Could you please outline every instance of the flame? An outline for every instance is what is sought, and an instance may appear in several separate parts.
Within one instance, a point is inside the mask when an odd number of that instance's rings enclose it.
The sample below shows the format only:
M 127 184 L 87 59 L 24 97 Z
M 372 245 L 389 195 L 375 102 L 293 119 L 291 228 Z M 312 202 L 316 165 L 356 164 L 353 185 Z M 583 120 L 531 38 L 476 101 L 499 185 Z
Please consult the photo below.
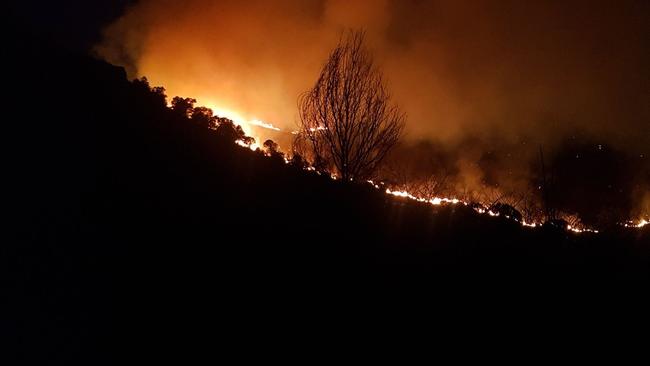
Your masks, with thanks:
M 216 106 L 214 103 L 203 104 L 212 110 L 215 116 L 227 118 L 231 120 L 236 124 L 241 126 L 246 135 L 254 138 L 256 142 L 251 144 L 247 144 L 241 140 L 237 140 L 236 144 L 254 151 L 261 147 L 257 141 L 260 141 L 259 135 L 255 134 L 251 126 L 255 126 L 277 131 L 281 131 L 281 129 L 271 124 L 255 118 L 245 118 L 239 113 L 232 110 Z M 456 198 L 436 197 L 428 199 L 416 196 L 407 191 L 399 190 L 393 190 L 386 188 L 385 193 L 393 196 L 405 198 L 419 202 L 427 203 L 436 206 L 447 204 L 451 205 L 462 204 L 468 206 L 470 203 Z M 642 219 L 636 222 L 629 221 L 623 224 L 624 227 L 631 228 L 641 228 L 650 224 L 650 220 Z M 567 225 L 566 230 L 576 233 L 582 233 L 586 232 L 597 233 L 600 231 L 590 228 Z M 500 213 L 478 207 L 472 209 L 479 214 L 486 214 L 493 217 L 499 217 Z M 534 228 L 541 226 L 541 223 L 521 221 L 512 219 L 524 227 Z M 366 181 L 377 189 L 382 189 L 383 182 L 377 183 L 371 180 Z M 320 174 L 313 166 L 308 166 L 303 169 Z M 337 175 L 332 173 L 329 177 L 333 180 L 338 180 Z M 320 127 L 310 129 L 310 131 L 324 130 L 326 128 Z M 290 164 L 290 160 L 285 157 L 284 160 L 286 164 Z M 300 131 L 290 131 L 295 135 L 300 133 Z M 505 215 L 506 218 L 511 219 L 510 216 Z
M 315 128 L 309 128 L 309 131 L 312 132 L 321 131 L 326 130 L 326 127 L 322 126 L 319 126 Z M 299 133 L 303 133 L 302 132 L 298 130 L 293 130 L 295 131 L 291 131 L 291 134 L 296 135 L 301 134 Z
M 230 109 L 217 106 L 215 103 L 209 101 L 205 102 L 197 100 L 196 105 L 201 105 L 211 109 L 214 116 L 229 119 L 235 124 L 240 126 L 246 135 L 255 139 L 255 142 L 250 145 L 241 140 L 236 141 L 237 145 L 248 148 L 254 151 L 260 147 L 261 136 L 253 130 L 252 126 L 255 126 L 276 131 L 281 131 L 281 129 L 271 124 L 256 118 L 245 118 L 242 114 Z M 168 103 L 168 108 L 172 105 Z
M 240 146 L 247 148 L 254 151 L 258 149 L 260 147 L 258 143 L 256 142 L 251 144 L 247 144 L 242 140 L 238 140 L 234 142 Z
M 384 192 L 389 195 L 400 197 L 437 206 L 448 204 L 454 205 L 461 204 L 469 206 L 469 202 L 455 198 L 439 197 L 435 197 L 428 199 L 416 196 L 407 191 L 401 190 L 393 190 L 386 188 Z M 568 224 L 565 229 L 574 233 L 590 233 L 599 234 L 598 230 L 585 227 L 579 227 Z M 538 228 L 542 223 L 522 221 L 517 220 L 507 215 L 503 216 L 518 223 L 523 227 L 530 228 Z M 484 215 L 488 215 L 492 217 L 500 217 L 501 213 L 479 207 L 472 208 L 477 213 Z M 626 227 L 640 228 L 650 224 L 650 220 L 642 219 L 635 223 L 631 221 L 623 225 Z M 372 180 L 365 181 L 377 189 L 383 189 L 384 182 L 377 183 Z M 303 169 L 309 172 L 314 172 L 320 175 L 322 173 L 318 171 L 312 166 L 308 166 Z M 256 150 L 252 146 L 258 144 L 247 145 L 242 141 L 236 141 L 241 146 Z M 339 178 L 333 173 L 329 175 L 332 180 L 336 180 Z M 290 159 L 284 158 L 286 164 L 290 163 Z M 293 134 L 300 132 L 292 131 Z
M 573 232 L 578 233 L 590 232 L 593 233 L 597 233 L 600 231 L 593 229 L 585 228 L 581 228 L 575 227 L 571 225 L 567 225 L 566 229 Z
M 212 110 L 214 115 L 232 120 L 235 124 L 239 125 L 247 136 L 254 138 L 256 142 L 249 145 L 240 140 L 236 141 L 238 145 L 254 150 L 260 148 L 261 137 L 253 130 L 252 126 L 255 126 L 276 131 L 281 131 L 281 129 L 271 124 L 256 118 L 246 118 L 236 111 L 218 106 L 211 102 L 202 104 L 204 105 Z
M 254 119 L 249 121 L 250 124 L 253 125 L 264 128 L 269 129 L 276 131 L 281 131 L 281 129 L 271 124 L 257 119 Z
M 220 117 L 224 117 L 229 119 L 241 126 L 244 131 L 248 136 L 255 137 L 251 135 L 253 132 L 250 126 L 256 126 L 277 131 L 281 131 L 281 129 L 271 124 L 256 118 L 246 118 L 239 113 L 230 109 L 219 107 L 212 103 L 203 104 L 212 110 L 214 115 Z
M 625 227 L 636 228 L 641 228 L 645 226 L 650 224 L 650 221 L 646 220 L 648 219 L 642 219 L 637 222 L 630 221 L 624 224 Z
M 450 204 L 455 205 L 459 203 L 468 206 L 468 202 L 454 198 L 435 197 L 431 199 L 427 199 L 415 196 L 407 191 L 395 191 L 388 189 L 384 192 L 390 195 L 401 197 L 421 202 L 425 202 L 434 205 Z M 587 232 L 592 233 L 599 233 L 599 231 L 594 229 L 588 228 L 576 227 L 571 225 L 567 225 L 566 230 L 576 233 L 583 233 Z M 491 210 L 478 207 L 473 210 L 481 215 L 488 215 L 492 217 L 499 217 L 502 215 L 498 212 L 495 212 Z M 522 227 L 531 228 L 536 228 L 542 224 L 534 222 L 530 223 L 525 221 L 519 221 L 507 215 L 503 216 L 507 218 L 519 223 Z M 633 227 L 640 227 L 649 223 L 645 220 L 643 220 L 638 224 Z M 380 188 L 380 185 L 370 180 L 368 182 L 376 188 Z

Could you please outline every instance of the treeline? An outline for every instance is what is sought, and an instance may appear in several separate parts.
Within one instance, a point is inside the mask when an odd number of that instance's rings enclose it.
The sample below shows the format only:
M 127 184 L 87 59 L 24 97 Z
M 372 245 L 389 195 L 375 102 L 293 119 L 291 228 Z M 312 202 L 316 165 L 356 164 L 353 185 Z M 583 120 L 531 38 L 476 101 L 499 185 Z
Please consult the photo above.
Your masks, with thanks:
M 499 150 L 479 153 L 476 169 L 469 173 L 458 162 L 460 150 L 450 151 L 428 141 L 413 145 L 399 145 L 376 174 L 385 188 L 402 189 L 421 198 L 448 197 L 457 198 L 470 203 L 470 207 L 481 212 L 490 211 L 521 223 L 543 223 L 562 230 L 570 226 L 574 228 L 595 228 L 615 231 L 626 220 L 636 204 L 630 192 L 639 190 L 643 183 L 632 177 L 643 176 L 642 172 L 634 175 L 628 158 L 604 145 L 568 145 L 555 154 L 549 165 L 550 175 L 545 179 L 540 173 L 529 176 L 528 169 L 518 166 L 525 171 L 517 178 L 501 173 L 505 171 L 512 173 L 513 169 L 504 159 L 512 154 L 507 146 Z M 164 87 L 152 87 L 145 77 L 133 81 L 133 86 L 160 108 L 167 106 L 178 121 L 186 121 L 200 128 L 214 131 L 215 143 L 237 143 L 249 147 L 256 142 L 254 138 L 246 136 L 242 128 L 229 119 L 216 116 L 210 108 L 196 105 L 196 99 L 174 96 L 169 103 Z M 278 144 L 268 139 L 257 149 L 257 153 L 287 162 L 290 166 L 302 169 L 310 166 L 326 176 L 337 173 L 332 167 L 310 163 L 295 149 L 287 155 L 279 149 Z M 471 179 L 465 174 L 476 174 Z M 545 193 L 551 197 L 545 202 Z M 457 149 L 464 149 L 462 143 Z M 583 159 L 576 163 L 576 157 Z

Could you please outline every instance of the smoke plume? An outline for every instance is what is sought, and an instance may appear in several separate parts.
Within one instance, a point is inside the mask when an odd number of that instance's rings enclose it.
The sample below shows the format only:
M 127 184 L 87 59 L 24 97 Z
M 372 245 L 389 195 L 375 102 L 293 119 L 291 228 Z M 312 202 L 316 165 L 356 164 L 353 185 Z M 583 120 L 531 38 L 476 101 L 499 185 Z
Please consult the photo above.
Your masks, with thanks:
M 167 1 L 141 0 L 106 29 L 96 52 L 108 61 L 125 67 L 131 77 L 146 76 L 152 84 L 166 87 L 169 95 L 190 96 L 222 113 L 234 112 L 249 120 L 258 119 L 289 132 L 296 129 L 297 96 L 312 86 L 330 50 L 336 45 L 343 30 L 365 28 L 369 46 L 390 87 L 394 99 L 409 116 L 403 146 L 423 141 L 442 147 L 446 159 L 451 159 L 457 181 L 513 186 L 528 185 L 537 173 L 540 144 L 550 162 L 567 141 L 587 142 L 621 151 L 642 171 L 648 168 L 650 137 L 650 4 L 646 1 L 622 1 L 606 6 L 593 1 L 497 1 L 337 0 L 209 1 L 205 0 Z M 634 177 L 629 196 L 648 197 L 645 178 Z M 276 137 L 282 147 L 287 147 L 289 133 Z

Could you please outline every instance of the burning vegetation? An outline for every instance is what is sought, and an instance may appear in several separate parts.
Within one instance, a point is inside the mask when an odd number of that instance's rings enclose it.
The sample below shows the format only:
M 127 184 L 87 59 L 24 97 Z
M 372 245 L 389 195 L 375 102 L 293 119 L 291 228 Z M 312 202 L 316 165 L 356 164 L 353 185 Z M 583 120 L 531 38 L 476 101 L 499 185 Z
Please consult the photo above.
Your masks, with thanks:
M 339 57 L 323 74 L 334 78 L 299 86 L 308 91 L 299 127 L 289 125 L 291 118 L 273 118 L 252 111 L 282 109 L 286 84 L 268 56 L 276 50 L 299 70 L 311 57 L 296 53 L 272 35 L 287 30 L 304 46 L 317 48 L 315 32 L 297 32 L 296 22 L 286 22 L 283 6 L 293 0 L 272 1 L 260 10 L 260 2 L 214 2 L 214 7 L 194 7 L 200 2 L 150 2 L 152 12 L 173 12 L 155 19 L 168 33 L 136 31 L 141 28 L 118 27 L 145 40 L 126 44 L 140 69 L 135 72 L 66 49 L 18 29 L 7 38 L 8 84 L 11 110 L 25 112 L 7 124 L 8 161 L 6 210 L 9 214 L 8 239 L 3 245 L 10 312 L 21 344 L 37 348 L 17 353 L 29 363 L 117 363 L 125 359 L 166 360 L 171 348 L 184 361 L 205 343 L 205 330 L 219 327 L 223 316 L 214 317 L 215 307 L 227 303 L 250 314 L 258 312 L 260 299 L 279 299 L 278 308 L 315 299 L 348 299 L 354 294 L 395 289 L 432 294 L 440 300 L 505 284 L 510 294 L 520 297 L 521 289 L 546 287 L 556 294 L 592 286 L 602 293 L 603 284 L 650 278 L 650 172 L 645 153 L 590 133 L 571 134 L 550 144 L 532 135 L 475 127 L 457 140 L 433 139 L 469 125 L 450 117 L 436 100 L 441 94 L 421 86 L 438 80 L 376 59 L 386 74 L 385 85 L 370 77 L 370 88 L 347 89 L 345 71 L 356 69 Z M 500 118 L 504 115 L 483 107 L 494 103 L 501 111 L 519 106 L 498 93 L 484 101 L 465 89 L 461 104 L 449 103 L 449 109 L 460 113 L 459 105 L 476 106 L 468 115 Z M 195 40 L 206 41 L 204 22 L 183 12 L 211 14 L 206 25 L 231 32 L 223 37 L 208 37 L 224 52 L 215 58 L 239 67 L 241 72 L 215 67 Z M 248 4 L 252 13 L 270 16 L 245 23 L 213 10 Z M 425 37 L 407 39 L 391 34 L 408 61 Z M 412 105 L 420 103 L 445 121 L 430 123 L 428 136 L 416 133 L 427 117 Z M 139 5 L 126 22 L 144 28 L 152 26 Z M 463 64 L 473 85 L 486 85 L 475 64 Z M 365 15 L 365 11 L 340 11 L 355 1 L 339 1 L 339 11 L 326 7 L 333 15 Z M 621 134 L 646 139 L 644 128 L 630 129 L 616 125 Z M 203 77 L 206 85 L 221 85 L 214 95 L 196 84 Z M 169 26 L 169 19 L 191 26 L 192 38 L 183 27 Z M 189 62 L 173 72 L 164 66 L 181 60 Z M 519 70 L 536 84 L 546 77 Z M 498 83 L 509 93 L 525 95 L 508 83 Z M 459 91 L 443 81 L 433 89 Z M 544 44 L 526 39 L 526 44 L 544 50 Z M 238 44 L 252 47 L 249 53 L 235 51 Z M 403 79 L 394 84 L 395 69 L 403 71 Z M 561 60 L 536 53 L 535 60 Z M 270 67 L 266 71 L 254 67 L 259 60 Z M 451 297 L 438 290 L 446 287 L 455 290 Z M 619 99 L 632 100 L 637 94 L 631 91 Z M 261 316 L 282 314 L 272 307 Z M 402 91 L 412 83 L 411 100 Z M 149 80 L 143 77 L 152 67 L 157 70 Z M 361 100 L 359 107 L 345 105 L 346 101 Z M 402 132 L 403 110 L 410 117 Z M 241 37 L 251 30 L 265 36 Z M 469 48 L 476 49 L 487 42 L 472 42 Z M 393 1 L 394 5 L 427 3 Z M 387 99 L 387 87 L 398 92 Z M 488 86 L 483 95 L 493 95 L 494 89 Z M 179 53 L 178 44 L 192 48 Z M 596 82 L 616 89 L 616 83 Z M 466 22 L 471 29 L 482 22 Z M 295 114 L 295 93 L 290 101 Z M 505 123 L 522 116 L 515 113 Z
M 638 81 L 647 79 L 647 49 L 639 35 L 647 33 L 647 24 L 636 4 L 621 4 L 613 11 L 597 5 L 572 11 L 550 4 L 509 3 L 495 8 L 488 4 L 461 5 L 450 2 L 335 1 L 223 2 L 215 4 L 194 0 L 183 3 L 140 1 L 107 28 L 95 51 L 109 62 L 125 67 L 130 78 L 145 76 L 175 95 L 190 95 L 216 115 L 231 120 L 256 141 L 243 139 L 238 143 L 255 150 L 266 140 L 273 140 L 288 159 L 297 154 L 314 168 L 336 178 L 381 181 L 393 191 L 403 191 L 426 200 L 451 196 L 465 202 L 476 202 L 482 211 L 501 211 L 526 223 L 555 222 L 581 228 L 615 226 L 633 217 L 635 225 L 649 218 L 650 176 L 647 85 Z M 363 28 L 376 68 L 347 67 L 351 48 L 338 43 L 342 30 Z M 322 103 L 326 95 L 359 101 L 371 94 L 349 88 L 344 80 L 370 80 L 365 91 L 378 90 L 387 107 L 348 108 L 345 104 Z M 383 118 L 360 119 L 361 123 L 346 124 L 358 118 L 341 115 L 353 110 L 362 114 L 382 112 Z M 349 137 L 361 130 L 374 131 L 378 134 L 352 144 Z M 306 90 L 297 113 L 295 98 Z M 356 53 L 359 59 L 371 59 L 365 51 Z M 582 14 L 579 21 L 566 14 Z
M 617 226 L 640 228 L 648 224 L 647 212 L 636 210 L 636 221 L 627 219 L 638 205 L 629 193 L 641 190 L 650 183 L 643 180 L 643 171 L 634 175 L 635 161 L 604 144 L 588 144 L 573 138 L 546 162 L 541 145 L 538 156 L 523 157 L 536 147 L 524 140 L 517 144 L 505 145 L 501 139 L 494 140 L 494 150 L 479 140 L 467 139 L 452 149 L 426 141 L 418 144 L 397 144 L 407 117 L 391 100 L 382 77 L 365 46 L 363 32 L 347 32 L 329 56 L 314 87 L 299 97 L 300 129 L 287 133 L 275 125 L 256 119 L 246 119 L 235 111 L 196 106 L 197 99 L 173 97 L 168 106 L 173 112 L 202 127 L 215 130 L 218 136 L 241 146 L 335 180 L 366 182 L 390 195 L 432 205 L 464 205 L 481 214 L 509 219 L 531 228 L 546 225 L 578 233 L 587 232 L 598 233 L 598 228 Z M 291 150 L 285 154 L 277 142 L 267 138 L 260 146 L 261 137 L 256 133 L 260 128 L 292 137 Z M 164 87 L 150 88 L 146 77 L 135 81 L 150 90 L 162 100 L 166 100 Z M 518 165 L 527 160 L 528 166 Z
M 489 185 L 485 180 L 483 187 L 471 189 L 462 186 L 461 170 L 444 160 L 444 153 L 433 154 L 429 150 L 428 160 L 412 162 L 416 168 L 407 164 L 401 167 L 395 166 L 390 156 L 386 164 L 373 172 L 372 179 L 356 181 L 365 182 L 389 195 L 434 206 L 449 205 L 462 205 L 473 209 L 476 213 L 493 217 L 502 217 L 516 222 L 524 227 L 533 228 L 547 225 L 577 233 L 599 233 L 597 226 L 591 226 L 584 223 L 579 214 L 566 212 L 559 208 L 544 207 L 554 201 L 544 201 L 544 187 L 538 185 L 525 192 L 517 192 L 500 189 L 498 184 Z M 211 108 L 195 106 L 196 100 L 189 98 L 174 97 L 168 105 L 172 111 L 187 118 L 191 122 L 208 129 L 215 130 L 218 136 L 243 147 L 263 154 L 304 170 L 306 174 L 310 173 L 329 177 L 333 180 L 341 180 L 341 175 L 334 165 L 326 166 L 317 166 L 313 160 L 293 151 L 287 155 L 274 140 L 267 139 L 262 145 L 253 137 L 247 135 L 242 126 L 246 120 L 234 121 L 228 118 L 215 115 Z M 650 223 L 647 216 L 641 214 L 637 220 L 628 220 L 623 217 L 617 217 L 616 225 L 628 228 L 642 228 Z M 160 87 L 151 88 L 146 78 L 133 81 L 137 85 L 149 90 L 163 100 L 166 100 L 165 89 Z M 318 133 L 328 128 L 322 126 L 311 128 L 310 133 Z M 393 154 L 400 154 L 409 149 L 398 145 Z M 431 164 L 432 170 L 421 170 L 421 164 Z M 292 133 L 298 140 L 305 131 L 294 131 Z M 433 150 L 430 144 L 420 145 L 419 149 Z M 259 120 L 257 124 L 277 128 Z M 598 150 L 603 152 L 604 146 L 600 145 Z M 354 181 L 353 176 L 343 180 Z

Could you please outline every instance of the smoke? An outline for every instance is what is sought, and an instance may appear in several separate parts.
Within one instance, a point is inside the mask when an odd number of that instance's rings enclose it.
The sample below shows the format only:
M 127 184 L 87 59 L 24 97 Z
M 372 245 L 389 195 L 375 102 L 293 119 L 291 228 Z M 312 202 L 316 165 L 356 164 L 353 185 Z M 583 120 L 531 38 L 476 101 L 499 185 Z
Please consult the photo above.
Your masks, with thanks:
M 445 146 L 454 153 L 458 174 L 464 181 L 485 182 L 485 177 L 477 177 L 477 164 L 489 150 L 501 149 L 501 161 L 489 163 L 502 170 L 495 179 L 502 185 L 529 183 L 540 144 L 550 158 L 566 139 L 581 139 L 609 145 L 639 159 L 635 163 L 647 166 L 650 153 L 650 41 L 650 4 L 645 1 L 622 1 L 608 7 L 592 1 L 549 2 L 513 1 L 486 2 L 394 0 L 358 0 L 188 1 L 141 0 L 105 30 L 104 39 L 95 49 L 98 55 L 112 63 L 125 66 L 131 77 L 146 76 L 153 84 L 166 86 L 169 95 L 191 96 L 223 113 L 235 111 L 246 119 L 258 119 L 287 131 L 296 130 L 297 96 L 312 86 L 330 50 L 336 45 L 343 29 L 364 28 L 377 65 L 383 70 L 395 100 L 408 115 L 405 144 L 424 140 Z M 290 134 L 274 136 L 285 147 Z

